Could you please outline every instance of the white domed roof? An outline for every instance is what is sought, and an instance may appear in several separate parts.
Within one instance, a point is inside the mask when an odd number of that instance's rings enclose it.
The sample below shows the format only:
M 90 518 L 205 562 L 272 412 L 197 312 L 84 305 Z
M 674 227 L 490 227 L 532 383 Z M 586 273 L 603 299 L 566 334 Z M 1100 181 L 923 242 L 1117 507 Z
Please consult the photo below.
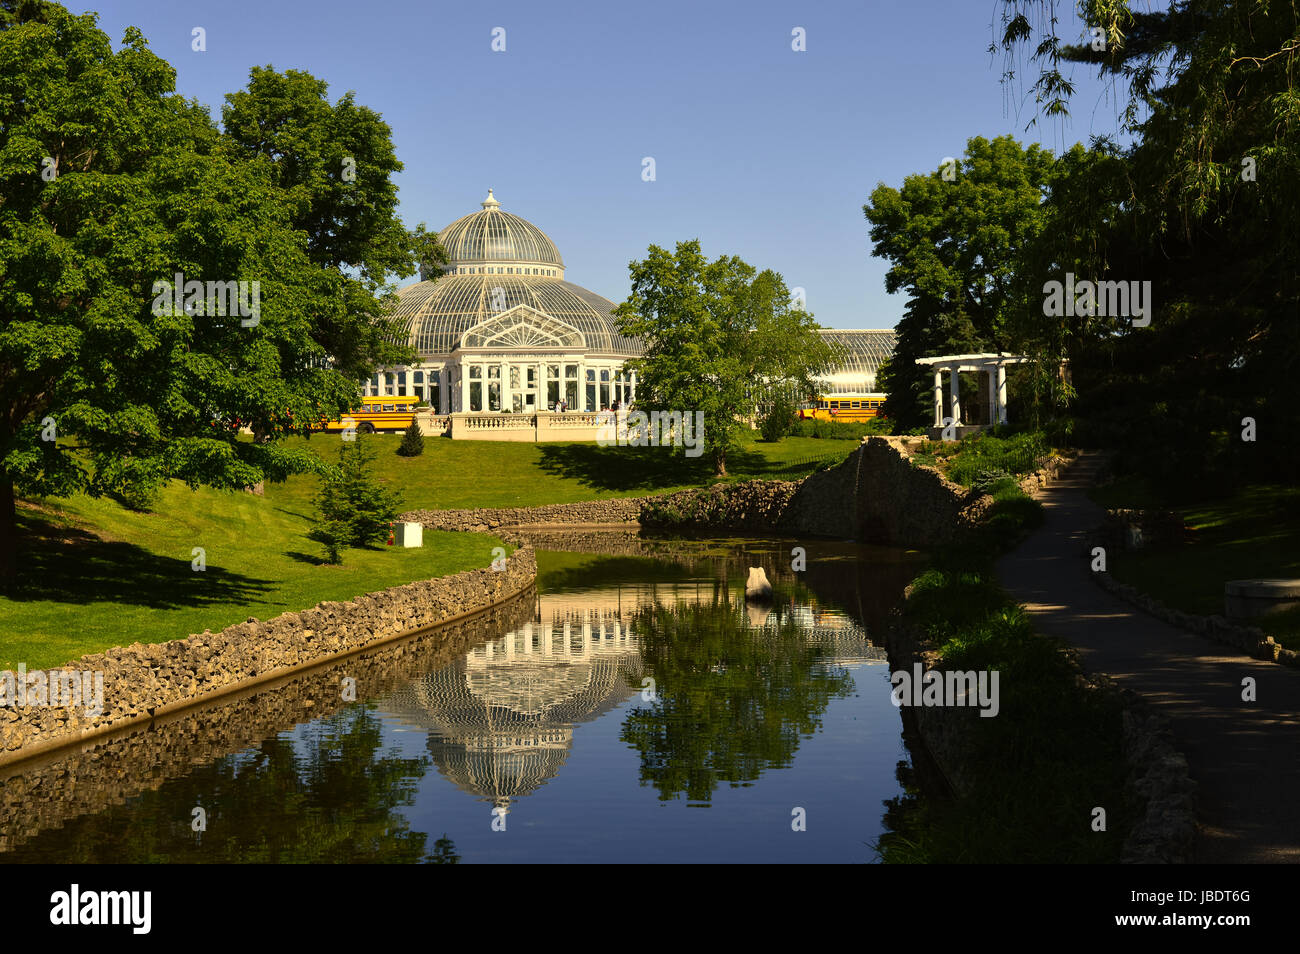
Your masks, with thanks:
M 481 210 L 458 219 L 439 233 L 439 240 L 448 253 L 448 269 L 466 265 L 526 264 L 563 268 L 563 261 L 555 245 L 544 232 L 523 218 L 501 210 L 490 189 Z

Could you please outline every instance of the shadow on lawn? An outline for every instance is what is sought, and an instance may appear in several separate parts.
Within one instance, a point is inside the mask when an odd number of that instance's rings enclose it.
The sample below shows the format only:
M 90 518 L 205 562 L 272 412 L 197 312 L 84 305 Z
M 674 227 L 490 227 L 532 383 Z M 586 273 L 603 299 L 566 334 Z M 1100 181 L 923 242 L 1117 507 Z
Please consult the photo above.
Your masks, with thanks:
M 56 525 L 22 511 L 17 513 L 23 555 L 15 582 L 2 595 L 13 601 L 45 600 L 70 603 L 110 602 L 163 609 L 256 601 L 274 589 L 274 581 L 247 577 L 209 564 L 204 572 L 195 572 L 188 560 L 162 557 L 128 542 L 107 542 L 84 530 Z
M 713 478 L 713 464 L 704 456 L 693 458 L 686 457 L 682 448 L 610 446 L 575 444 L 539 444 L 541 469 L 551 475 L 574 480 L 597 490 L 650 493 L 664 488 L 708 484 Z M 728 456 L 727 466 L 730 479 L 756 479 L 799 480 L 816 468 L 807 460 L 790 461 L 772 458 L 759 451 L 735 449 Z M 838 463 L 839 448 L 831 446 L 825 463 Z M 846 457 L 857 446 L 846 443 L 842 456 Z
M 669 448 L 617 446 L 603 447 L 597 444 L 539 444 L 541 469 L 551 475 L 573 480 L 598 490 L 617 491 L 651 491 L 666 487 L 703 483 L 712 471 L 703 458 L 687 458 L 681 449 Z

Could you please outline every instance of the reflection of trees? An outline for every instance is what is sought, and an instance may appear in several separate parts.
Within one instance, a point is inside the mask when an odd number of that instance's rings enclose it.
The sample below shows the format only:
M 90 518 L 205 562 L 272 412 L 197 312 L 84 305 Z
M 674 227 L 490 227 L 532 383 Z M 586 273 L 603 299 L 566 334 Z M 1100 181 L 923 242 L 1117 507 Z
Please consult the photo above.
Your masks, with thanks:
M 831 699 L 848 694 L 854 684 L 845 669 L 821 663 L 829 654 L 786 618 L 759 630 L 749 628 L 743 602 L 723 596 L 713 604 L 680 604 L 675 607 L 652 606 L 639 609 L 632 625 L 640 638 L 643 660 L 655 679 L 656 700 L 629 711 L 620 738 L 641 752 L 641 783 L 654 785 L 663 801 L 684 794 L 693 801 L 707 802 L 718 784 L 725 781 L 734 787 L 753 782 L 765 769 L 789 766 L 801 737 L 815 732 Z
M 406 758 L 382 751 L 382 723 L 367 707 L 353 706 L 311 727 L 310 736 L 297 743 L 286 737 L 269 738 L 257 748 L 197 769 L 194 774 L 100 813 L 75 819 L 59 830 L 48 831 L 3 858 L 7 861 L 55 860 L 73 863 L 195 861 L 254 863 L 301 862 L 446 862 L 460 859 L 445 835 L 426 857 L 426 834 L 412 831 L 396 808 L 412 804 L 417 782 L 430 767 L 428 757 Z M 191 830 L 192 809 L 198 804 L 207 811 L 207 829 L 200 834 Z

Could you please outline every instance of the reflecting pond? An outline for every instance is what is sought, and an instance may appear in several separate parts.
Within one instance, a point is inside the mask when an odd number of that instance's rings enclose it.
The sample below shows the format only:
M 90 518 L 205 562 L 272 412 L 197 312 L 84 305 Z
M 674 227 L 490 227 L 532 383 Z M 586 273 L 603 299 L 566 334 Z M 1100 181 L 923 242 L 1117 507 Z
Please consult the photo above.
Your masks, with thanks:
M 371 652 L 12 771 L 0 783 L 0 861 L 479 862 L 872 862 L 885 801 L 901 795 L 895 769 L 906 757 L 898 708 L 892 705 L 881 635 L 885 617 L 916 569 L 914 555 L 829 541 L 662 538 L 630 531 L 528 535 L 539 551 L 537 589 L 483 616 Z M 743 600 L 747 567 L 762 565 L 776 588 L 773 603 L 759 608 Z

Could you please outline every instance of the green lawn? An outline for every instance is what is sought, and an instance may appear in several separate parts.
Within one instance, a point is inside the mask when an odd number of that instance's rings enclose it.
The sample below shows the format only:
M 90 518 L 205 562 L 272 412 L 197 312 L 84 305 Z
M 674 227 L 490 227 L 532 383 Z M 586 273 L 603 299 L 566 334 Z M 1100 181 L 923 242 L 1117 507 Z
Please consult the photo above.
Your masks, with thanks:
M 1174 608 L 1203 616 L 1224 613 L 1224 583 L 1234 578 L 1300 578 L 1300 488 L 1277 485 L 1249 485 L 1231 497 L 1177 508 L 1192 533 L 1182 547 L 1119 553 L 1110 559 L 1110 571 L 1117 580 L 1131 585 Z M 1095 490 L 1092 497 L 1107 508 L 1130 507 L 1161 507 L 1157 497 L 1144 485 L 1134 482 L 1118 483 Z M 1263 617 L 1256 623 L 1288 647 L 1300 649 L 1300 613 L 1292 612 L 1275 617 Z
M 514 443 L 426 438 L 424 454 L 406 459 L 395 455 L 401 436 L 376 434 L 364 439 L 373 441 L 377 451 L 376 472 L 402 489 L 407 508 L 450 509 L 480 507 L 519 507 L 648 494 L 700 486 L 711 481 L 713 471 L 704 457 L 687 458 L 681 448 L 602 447 L 594 443 Z M 728 461 L 728 479 L 799 479 L 812 471 L 811 460 L 843 459 L 859 445 L 857 441 L 790 437 L 772 445 L 749 437 Z M 274 489 L 275 496 L 309 506 L 316 478 L 297 477 Z M 326 460 L 335 461 L 339 437 L 318 435 L 305 444 Z
M 136 642 L 159 642 L 229 625 L 253 616 L 263 619 L 330 600 L 342 600 L 387 587 L 489 565 L 498 539 L 486 535 L 425 532 L 423 549 L 381 548 L 345 551 L 342 566 L 323 565 L 320 546 L 306 539 L 310 510 L 301 495 L 272 488 L 266 497 L 202 489 L 197 492 L 175 483 L 165 490 L 153 513 L 135 513 L 108 499 L 44 500 L 40 512 L 24 506 L 18 515 L 26 540 L 18 589 L 0 602 L 0 670 L 25 662 L 30 669 L 57 666 L 87 653 Z M 194 547 L 205 550 L 206 570 L 198 573 L 192 565 Z
M 30 669 L 54 667 L 88 653 L 128 643 L 165 641 L 255 617 L 263 618 L 408 582 L 489 565 L 498 539 L 485 535 L 426 532 L 424 549 L 345 550 L 343 566 L 323 565 L 321 547 L 307 539 L 318 478 L 297 477 L 267 488 L 265 497 L 170 485 L 150 513 L 134 512 L 107 498 L 49 499 L 22 506 L 18 519 L 26 540 L 18 588 L 0 603 L 0 670 L 25 662 Z M 404 459 L 395 454 L 401 435 L 373 435 L 376 476 L 401 490 L 406 509 L 527 506 L 652 493 L 708 483 L 712 471 L 703 458 L 687 459 L 680 449 L 608 447 L 582 443 L 552 444 L 456 441 L 428 437 L 422 456 Z M 747 440 L 730 462 L 730 479 L 802 477 L 812 469 L 811 461 L 846 457 L 858 442 L 789 437 L 776 445 Z M 321 435 L 302 443 L 334 462 L 339 438 Z M 203 547 L 208 568 L 200 573 L 191 567 L 194 547 Z

